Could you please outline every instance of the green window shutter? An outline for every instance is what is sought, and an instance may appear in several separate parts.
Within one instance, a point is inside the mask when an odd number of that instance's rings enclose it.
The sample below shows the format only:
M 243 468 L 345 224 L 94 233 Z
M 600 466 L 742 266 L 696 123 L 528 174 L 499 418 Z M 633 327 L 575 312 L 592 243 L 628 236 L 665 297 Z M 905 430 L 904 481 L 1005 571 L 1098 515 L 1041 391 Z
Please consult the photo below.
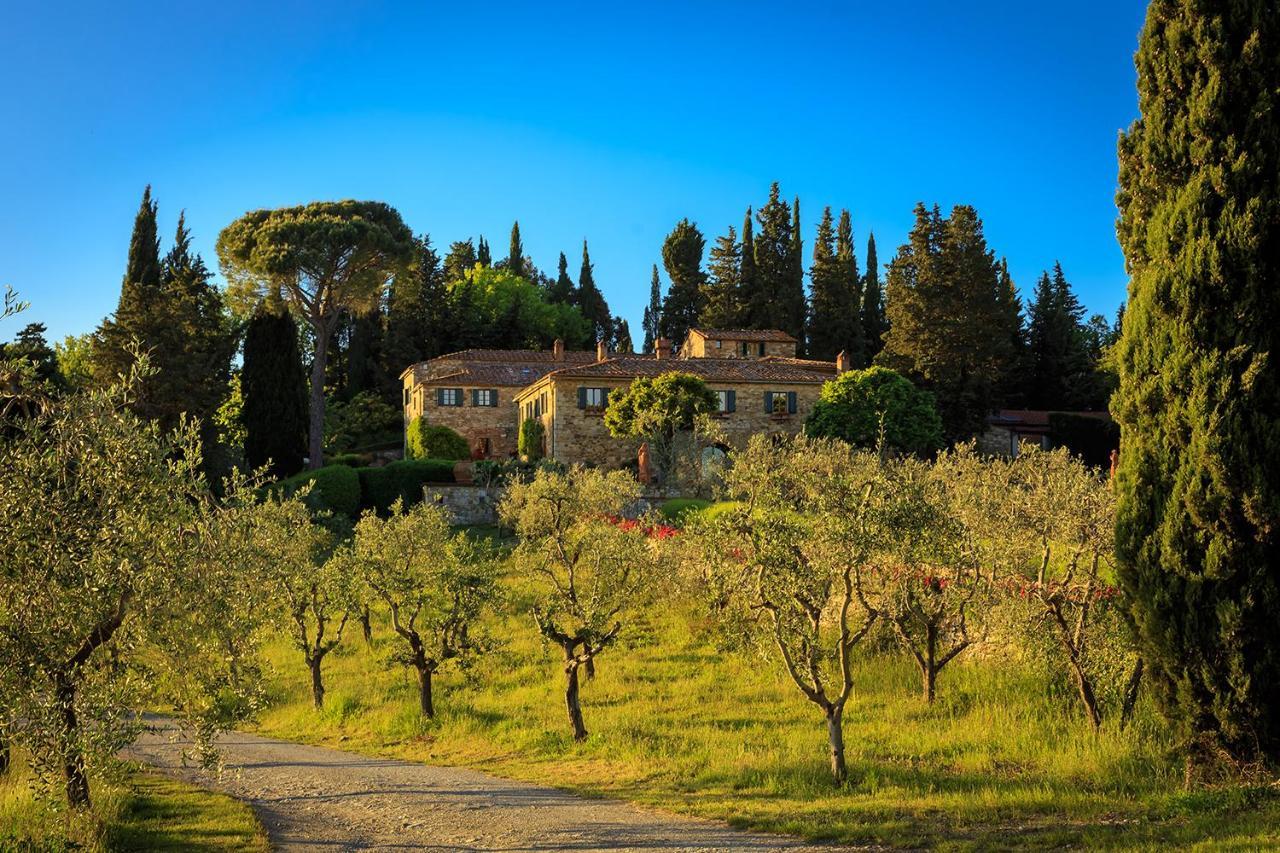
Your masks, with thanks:
M 578 398 L 577 407 L 580 409 L 586 409 L 587 388 L 584 386 L 578 388 Z
M 444 388 L 436 388 L 436 402 L 437 406 L 442 406 L 444 398 Z
M 498 392 L 496 389 L 490 392 L 490 407 L 498 407 Z
M 479 389 L 472 389 L 472 407 L 479 406 Z
M 773 410 L 772 400 L 773 396 L 773 391 L 766 391 L 764 394 L 764 412 L 771 414 Z
M 789 414 L 796 414 L 797 410 L 797 395 L 795 391 L 787 392 L 787 405 Z
M 727 393 L 726 408 L 727 412 L 731 413 L 736 411 L 736 392 L 733 390 L 728 390 Z

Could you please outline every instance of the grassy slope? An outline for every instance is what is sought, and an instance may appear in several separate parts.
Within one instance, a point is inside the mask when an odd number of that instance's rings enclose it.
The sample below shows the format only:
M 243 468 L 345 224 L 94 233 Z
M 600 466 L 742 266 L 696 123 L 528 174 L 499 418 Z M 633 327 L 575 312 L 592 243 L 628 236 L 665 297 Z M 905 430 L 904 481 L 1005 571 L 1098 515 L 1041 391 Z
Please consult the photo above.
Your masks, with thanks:
M 93 814 L 72 818 L 45 799 L 37 797 L 27 769 L 19 762 L 14 773 L 0 781 L 0 849 L 56 851 L 73 849 L 133 851 L 267 851 L 266 835 L 248 807 L 230 797 L 129 767 L 124 768 L 118 781 L 95 780 Z
M 327 708 L 319 714 L 310 708 L 307 673 L 298 654 L 281 641 L 271 652 L 279 677 L 274 704 L 261 720 L 261 731 L 274 736 L 433 763 L 465 765 L 596 795 L 614 796 L 686 813 L 725 819 L 736 825 L 842 841 L 962 849 L 1075 846 L 1158 849 L 1202 843 L 1214 849 L 1280 847 L 1280 794 L 1254 789 L 1181 794 L 1179 771 L 1152 711 L 1144 707 L 1127 735 L 1090 733 L 1073 704 L 1051 696 L 1031 675 L 990 663 L 957 661 L 939 678 L 940 700 L 932 709 L 920 703 L 915 671 L 897 655 L 870 657 L 858 666 L 856 699 L 847 712 L 846 735 L 852 785 L 838 790 L 828 780 L 823 719 L 782 676 L 772 660 L 717 652 L 711 639 L 680 614 L 664 613 L 631 628 L 626 641 L 601 657 L 598 676 L 583 691 L 589 742 L 573 744 L 562 708 L 559 665 L 525 619 L 507 617 L 490 626 L 505 647 L 478 668 L 470 685 L 452 673 L 437 687 L 437 720 L 427 722 L 417 715 L 411 675 L 385 660 L 398 641 L 380 624 L 371 650 L 353 636 L 326 662 Z

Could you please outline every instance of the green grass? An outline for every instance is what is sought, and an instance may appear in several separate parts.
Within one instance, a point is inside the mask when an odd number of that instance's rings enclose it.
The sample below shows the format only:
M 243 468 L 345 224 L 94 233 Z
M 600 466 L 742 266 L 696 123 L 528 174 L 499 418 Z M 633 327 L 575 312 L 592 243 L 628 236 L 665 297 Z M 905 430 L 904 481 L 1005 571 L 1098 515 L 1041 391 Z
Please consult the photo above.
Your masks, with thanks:
M 439 679 L 436 720 L 424 720 L 415 709 L 411 674 L 386 662 L 397 641 L 381 623 L 371 650 L 356 638 L 326 659 L 327 708 L 311 710 L 306 669 L 283 641 L 271 651 L 278 676 L 273 704 L 259 724 L 265 734 L 362 752 L 439 764 L 462 765 L 595 795 L 612 796 L 747 827 L 847 842 L 962 850 L 1075 846 L 1155 850 L 1202 845 L 1207 849 L 1280 848 L 1280 791 L 1255 788 L 1181 793 L 1179 766 L 1160 720 L 1144 704 L 1129 732 L 1092 734 L 1071 699 L 1009 663 L 959 660 L 942 673 L 936 705 L 923 705 L 914 668 L 894 653 L 867 657 L 856 668 L 856 693 L 845 718 L 851 783 L 835 788 L 827 772 L 823 718 L 784 678 L 774 661 L 738 653 L 721 653 L 696 619 L 663 607 L 653 618 L 630 626 L 623 641 L 600 657 L 598 676 L 582 688 L 589 741 L 573 743 L 562 706 L 560 665 L 519 614 L 493 621 L 493 634 L 506 645 L 476 669 L 469 684 L 453 673 Z
M 228 797 L 128 765 L 113 768 L 108 779 L 93 779 L 94 808 L 87 814 L 69 813 L 57 799 L 41 795 L 24 761 L 17 760 L 10 776 L 0 778 L 0 851 L 18 850 L 57 851 L 71 850 L 112 851 L 268 851 L 266 836 L 248 806 Z

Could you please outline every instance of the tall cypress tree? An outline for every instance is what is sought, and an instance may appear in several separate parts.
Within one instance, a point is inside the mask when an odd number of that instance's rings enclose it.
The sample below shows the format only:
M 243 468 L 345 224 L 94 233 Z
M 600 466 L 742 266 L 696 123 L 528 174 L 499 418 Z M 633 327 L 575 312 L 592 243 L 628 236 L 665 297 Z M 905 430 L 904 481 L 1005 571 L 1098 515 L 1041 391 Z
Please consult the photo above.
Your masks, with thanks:
M 790 206 L 780 198 L 779 184 L 775 181 L 771 187 L 769 200 L 756 214 L 760 229 L 754 240 L 754 265 L 757 278 L 747 320 L 749 327 L 757 329 L 778 328 L 788 331 L 792 317 L 789 302 L 790 290 L 794 272 L 792 258 L 793 247 L 791 234 L 792 220 Z
M 634 353 L 634 347 L 629 327 L 628 321 L 618 316 L 613 317 L 614 337 L 612 344 L 612 351 L 619 353 Z
M 518 220 L 513 223 L 510 237 L 509 252 L 507 260 L 507 269 L 518 276 L 529 277 L 529 272 L 526 268 L 523 248 Z
M 308 417 L 307 402 L 307 375 L 300 355 L 298 327 L 292 317 L 281 305 L 264 303 L 249 322 L 245 334 L 241 375 L 242 415 L 245 431 L 245 457 L 250 467 L 256 469 L 269 464 L 271 474 L 277 478 L 291 475 L 302 468 L 307 448 Z
M 854 245 L 851 215 L 847 209 L 842 209 L 836 233 L 836 258 L 842 282 L 841 288 L 843 303 L 842 308 L 845 318 L 842 325 L 847 336 L 841 343 L 837 353 L 843 350 L 854 366 L 863 367 L 867 364 L 866 345 L 861 313 L 862 297 L 862 284 Z
M 492 261 L 490 247 L 483 235 L 479 237 L 476 253 L 476 262 L 483 267 L 488 267 L 492 266 Z
M 879 275 L 879 267 L 874 233 L 869 233 L 866 261 L 867 265 L 863 287 L 861 311 L 864 335 L 866 360 L 869 364 L 883 348 L 883 336 L 888 330 L 888 321 L 886 317 L 884 300 Z
M 742 312 L 740 278 L 742 263 L 742 248 L 738 241 L 735 229 L 730 225 L 727 235 L 720 236 L 710 251 L 709 271 L 704 288 L 703 307 L 698 319 L 698 325 L 705 328 L 720 329 L 734 329 L 742 324 Z
M 1131 277 L 1118 354 L 1119 387 L 1110 405 L 1121 426 L 1121 454 L 1116 480 L 1118 572 L 1159 704 L 1175 723 L 1189 749 L 1188 782 L 1214 757 L 1224 756 L 1235 762 L 1280 761 L 1280 646 L 1274 639 L 1280 604 L 1280 306 L 1274 286 L 1280 278 L 1280 150 L 1280 19 L 1271 0 L 1211 4 L 1186 0 L 1152 0 L 1136 54 L 1140 115 L 1120 141 L 1119 235 Z
M 808 353 L 805 338 L 808 305 L 805 292 L 804 277 L 803 245 L 800 221 L 800 203 L 797 195 L 793 202 L 787 265 L 786 288 L 780 301 L 783 309 L 783 329 L 798 340 L 797 353 L 803 355 Z
M 1003 326 L 1010 330 L 1010 356 L 1000 384 L 1000 395 L 1003 405 L 1011 407 L 1026 406 L 1026 380 L 1028 365 L 1026 331 L 1022 308 L 1022 302 L 1008 269 L 1007 259 L 1002 258 L 999 265 L 998 302 L 997 309 Z
M 574 283 L 568 273 L 568 265 L 566 255 L 561 251 L 558 261 L 558 271 L 557 278 L 548 290 L 548 300 L 555 304 L 572 304 L 574 297 Z
M 837 256 L 831 208 L 827 206 L 824 210 L 814 241 L 813 262 L 810 270 L 811 308 L 809 313 L 808 354 L 815 359 L 832 360 L 844 348 L 849 336 L 849 327 L 854 317 L 850 296 Z
M 759 313 L 759 304 L 763 301 L 767 302 L 765 295 L 760 292 L 760 281 L 755 259 L 756 251 L 753 226 L 754 220 L 752 207 L 748 206 L 744 218 L 741 234 L 742 239 L 740 252 L 741 262 L 738 279 L 739 298 L 737 307 L 735 325 L 749 327 L 753 320 Z
M 663 336 L 677 347 L 683 342 L 689 329 L 696 326 L 703 307 L 705 275 L 702 269 L 702 260 L 705 247 L 705 238 L 695 224 L 683 218 L 663 241 L 662 254 L 670 285 L 663 303 L 659 325 Z
M 612 319 L 607 303 L 594 281 L 593 268 L 589 255 L 587 242 L 584 238 L 582 260 L 577 288 L 575 294 L 575 303 L 583 315 L 592 325 L 592 340 L 581 342 L 584 347 L 593 347 L 596 341 L 611 341 L 613 336 Z
M 145 189 L 135 220 L 116 313 L 104 321 L 95 334 L 92 361 L 96 381 L 99 385 L 110 384 L 118 376 L 127 372 L 135 360 L 130 348 L 136 342 L 147 348 L 163 334 L 168 321 L 161 310 L 162 302 L 160 249 L 157 225 L 157 208 L 148 185 Z
M 999 299 L 999 267 L 986 242 L 980 218 L 972 207 L 959 205 L 944 219 L 936 206 L 931 210 L 920 204 L 916 207 L 916 223 L 907 242 L 900 248 L 889 269 L 887 285 L 887 310 L 890 323 L 878 361 L 912 376 L 935 394 L 948 441 L 967 440 L 983 429 L 988 412 L 1000 402 L 1000 382 L 1009 366 L 1011 330 L 1005 327 Z
M 658 267 L 654 264 L 652 270 L 652 274 L 649 301 L 644 310 L 643 323 L 644 336 L 643 349 L 644 353 L 652 353 L 654 349 L 654 344 L 661 336 L 662 297 L 659 278 Z

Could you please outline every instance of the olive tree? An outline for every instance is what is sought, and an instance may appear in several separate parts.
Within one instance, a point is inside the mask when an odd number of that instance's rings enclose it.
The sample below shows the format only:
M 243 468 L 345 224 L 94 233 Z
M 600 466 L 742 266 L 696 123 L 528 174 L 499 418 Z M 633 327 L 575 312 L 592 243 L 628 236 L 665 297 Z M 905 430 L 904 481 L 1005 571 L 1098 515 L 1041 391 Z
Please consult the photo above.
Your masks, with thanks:
M 121 385 L 63 397 L 43 413 L 11 425 L 11 437 L 0 443 L 0 638 L 0 660 L 5 662 L 0 718 L 9 722 L 14 740 L 29 748 L 43 777 L 61 776 L 68 802 L 79 809 L 90 805 L 90 770 L 132 739 L 138 728 L 137 709 L 161 692 L 205 732 L 250 709 L 257 683 L 238 663 L 251 647 L 252 624 L 242 579 L 249 549 L 242 546 L 253 504 L 245 482 L 229 482 L 227 497 L 216 502 L 202 477 L 198 431 L 190 423 L 170 435 L 130 413 L 125 406 L 146 367 L 145 357 Z M 205 631 L 226 614 L 230 626 L 221 632 Z
M 684 549 L 685 558 L 703 566 L 714 613 L 726 624 L 773 651 L 797 689 L 823 712 L 827 727 L 831 770 L 838 784 L 847 779 L 843 725 L 846 707 L 853 693 L 853 654 L 858 644 L 867 637 L 879 615 L 863 591 L 884 533 L 884 516 L 894 496 L 885 490 L 879 456 L 854 450 L 839 441 L 798 438 L 779 447 L 763 436 L 755 436 L 744 451 L 734 455 L 726 486 L 739 505 L 707 521 L 695 521 L 686 529 L 695 545 Z
M 398 500 L 385 520 L 370 511 L 356 525 L 351 558 L 371 593 L 389 609 L 392 628 L 407 647 L 399 661 L 413 669 L 418 680 L 420 710 L 426 717 L 434 717 L 433 676 L 448 660 L 464 666 L 488 647 L 476 626 L 484 610 L 494 605 L 498 596 L 495 562 L 480 552 L 464 533 L 452 531 L 446 509 L 425 500 L 407 509 Z
M 278 603 L 294 634 L 294 645 L 301 653 L 310 674 L 313 704 L 317 710 L 323 707 L 325 691 L 322 674 L 323 659 L 339 645 L 351 614 L 361 612 L 353 562 L 345 551 L 337 548 L 337 534 L 327 526 L 314 520 L 305 502 L 306 489 L 286 498 L 270 497 L 263 505 L 257 520 L 257 539 L 265 567 L 264 578 L 271 595 Z
M 653 378 L 643 377 L 635 379 L 628 387 L 610 392 L 604 418 L 605 425 L 613 436 L 641 439 L 647 443 L 663 479 L 664 486 L 671 488 L 690 478 L 682 469 L 698 457 L 699 443 L 711 430 L 709 416 L 716 411 L 717 401 L 715 395 L 701 378 L 690 373 L 670 371 Z
M 656 564 L 655 548 L 640 525 L 619 525 L 617 521 L 639 498 L 639 485 L 626 471 L 605 472 L 576 467 L 564 473 L 542 469 L 529 481 L 512 485 L 499 507 L 501 517 L 520 537 L 513 558 L 521 573 L 537 585 L 538 601 L 532 612 L 539 633 L 562 651 L 566 708 L 575 741 L 587 738 L 579 695 L 579 668 L 585 668 L 589 677 L 594 673 L 595 659 L 619 637 L 626 617 L 639 608 Z
M 329 343 L 344 313 L 362 314 L 376 307 L 390 279 L 407 268 L 414 257 L 414 237 L 395 209 L 381 202 L 347 200 L 249 212 L 223 229 L 215 247 L 233 299 L 247 309 L 266 299 L 280 298 L 311 327 L 314 347 L 310 378 L 309 468 L 315 469 L 323 466 L 324 382 Z

